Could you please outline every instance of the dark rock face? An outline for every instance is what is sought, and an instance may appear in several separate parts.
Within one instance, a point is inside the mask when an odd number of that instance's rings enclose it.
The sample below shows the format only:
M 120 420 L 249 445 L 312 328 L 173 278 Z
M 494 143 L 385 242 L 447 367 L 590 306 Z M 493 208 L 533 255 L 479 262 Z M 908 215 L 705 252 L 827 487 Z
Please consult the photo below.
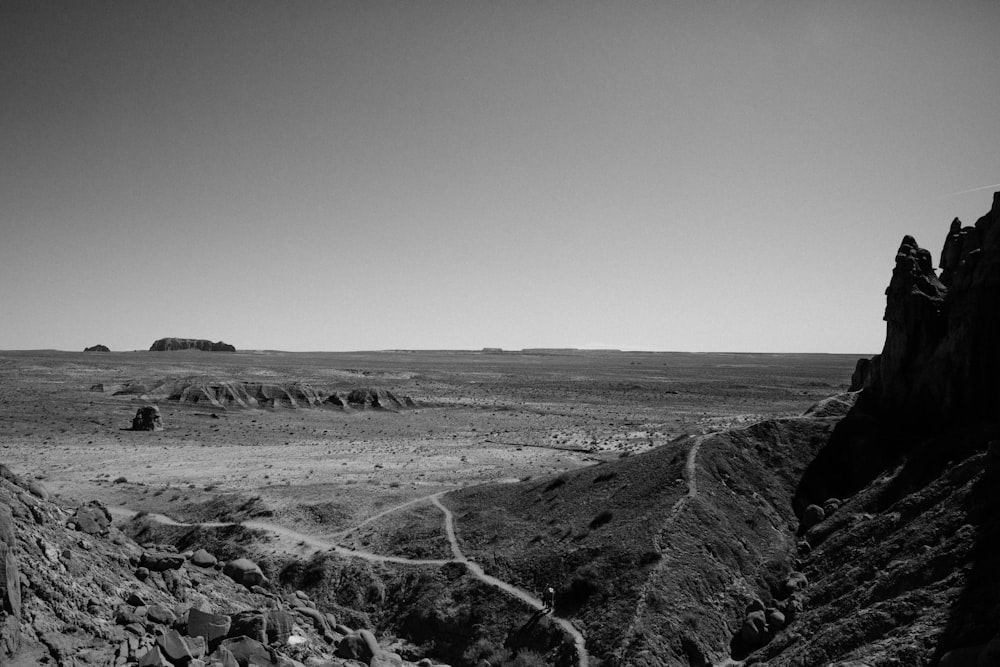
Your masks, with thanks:
M 215 342 L 203 339 L 194 339 L 170 337 L 159 339 L 150 346 L 150 351 L 170 351 L 192 349 L 214 352 L 235 352 L 236 348 L 233 345 L 227 344 L 221 341 Z
M 1000 592 L 992 584 L 1000 559 L 1000 380 L 1000 195 L 996 193 L 991 211 L 968 228 L 953 220 L 940 257 L 940 277 L 932 268 L 930 254 L 909 237 L 903 238 L 886 295 L 886 341 L 881 355 L 857 363 L 851 390 L 861 390 L 856 402 L 801 478 L 793 502 L 803 527 L 806 546 L 798 562 L 809 583 L 785 582 L 792 603 L 779 609 L 801 637 L 812 637 L 798 646 L 779 637 L 750 660 L 778 667 L 814 663 L 815 656 L 863 659 L 863 664 L 964 665 L 998 664 L 990 647 L 1000 645 L 995 619 L 1000 615 Z M 820 507 L 824 517 L 809 527 Z
M 85 348 L 83 352 L 110 352 L 110 349 L 106 346 L 99 344 L 94 346 Z
M 912 237 L 905 236 L 896 257 L 896 264 L 888 290 L 886 311 L 887 333 L 883 352 L 866 364 L 860 361 L 852 383 L 864 390 L 861 407 L 877 415 L 938 427 L 961 420 L 1000 414 L 1000 343 L 1000 193 L 995 194 L 991 211 L 967 228 L 956 218 L 952 223 L 941 254 L 941 277 L 935 275 L 929 251 L 920 248 Z
M 146 406 L 138 409 L 132 423 L 132 430 L 137 431 L 158 431 L 163 430 L 162 420 L 159 410 L 156 406 Z

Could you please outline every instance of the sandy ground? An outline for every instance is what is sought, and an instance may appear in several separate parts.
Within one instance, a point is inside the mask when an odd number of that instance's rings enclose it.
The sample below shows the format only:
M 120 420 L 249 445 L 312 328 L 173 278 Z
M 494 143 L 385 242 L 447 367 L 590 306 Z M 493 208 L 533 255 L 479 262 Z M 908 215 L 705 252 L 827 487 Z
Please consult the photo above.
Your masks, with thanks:
M 234 506 L 255 498 L 279 522 L 322 537 L 335 534 L 388 507 L 437 492 L 480 483 L 544 475 L 655 447 L 679 436 L 746 424 L 766 415 L 800 413 L 813 402 L 845 388 L 856 357 L 843 355 L 684 355 L 665 353 L 491 354 L 463 352 L 384 353 L 74 353 L 42 352 L 0 352 L 0 461 L 23 475 L 44 480 L 49 490 L 71 503 L 96 498 L 110 505 L 157 512 L 188 520 L 203 519 L 198 508 Z M 300 383 L 344 390 L 371 387 L 414 397 L 419 407 L 405 410 L 273 409 L 224 409 L 159 401 L 166 430 L 154 433 L 126 431 L 137 408 L 149 402 L 136 397 L 112 395 L 120 385 L 139 379 L 186 378 Z

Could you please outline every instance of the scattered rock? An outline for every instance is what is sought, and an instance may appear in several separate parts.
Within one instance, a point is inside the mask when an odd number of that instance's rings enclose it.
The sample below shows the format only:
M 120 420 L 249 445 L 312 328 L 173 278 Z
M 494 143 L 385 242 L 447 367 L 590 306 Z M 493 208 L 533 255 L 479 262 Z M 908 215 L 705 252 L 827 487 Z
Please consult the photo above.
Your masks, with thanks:
M 137 431 L 160 431 L 164 429 L 159 409 L 157 406 L 146 406 L 138 409 L 132 423 L 132 430 Z
M 756 647 L 766 643 L 767 637 L 767 624 L 765 612 L 763 610 L 752 612 L 746 616 L 740 631 L 740 638 L 747 646 Z
M 246 636 L 227 639 L 222 641 L 220 648 L 226 649 L 230 653 L 240 666 L 255 664 L 263 667 L 272 665 L 271 654 L 261 642 Z
M 228 637 L 232 622 L 231 618 L 225 615 L 209 613 L 192 607 L 188 612 L 187 625 L 187 634 L 194 637 L 204 637 L 210 651 L 214 651 L 222 640 Z
M 804 573 L 799 572 L 791 572 L 782 587 L 782 599 L 787 598 L 798 592 L 803 591 L 808 584 L 808 581 Z
M 193 565 L 204 568 L 213 567 L 218 562 L 215 556 L 204 549 L 200 548 L 192 553 L 190 560 Z
M 235 581 L 249 588 L 255 586 L 262 584 L 266 579 L 257 564 L 250 560 L 245 558 L 240 558 L 226 563 L 223 569 L 223 573 L 231 578 Z
M 228 634 L 229 637 L 247 636 L 261 643 L 267 642 L 267 612 L 260 610 L 245 610 L 232 615 L 230 628 Z
M 75 529 L 90 535 L 103 535 L 108 533 L 111 522 L 111 516 L 103 506 L 95 502 L 91 502 L 90 504 L 79 507 L 70 518 L 70 522 L 75 526 Z
M 141 557 L 140 561 L 140 565 L 152 572 L 162 572 L 168 570 L 175 570 L 180 568 L 184 565 L 185 561 L 184 557 L 180 554 L 165 552 L 144 552 Z
M 811 504 L 806 507 L 801 520 L 802 529 L 807 530 L 824 520 L 825 514 L 823 508 L 815 504 Z

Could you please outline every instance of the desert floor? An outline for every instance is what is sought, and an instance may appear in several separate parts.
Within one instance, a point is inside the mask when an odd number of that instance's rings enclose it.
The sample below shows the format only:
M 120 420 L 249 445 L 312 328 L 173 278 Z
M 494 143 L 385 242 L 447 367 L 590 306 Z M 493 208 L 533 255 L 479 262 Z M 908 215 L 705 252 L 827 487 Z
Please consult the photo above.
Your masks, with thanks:
M 227 353 L 181 352 L 74 353 L 50 351 L 0 352 L 0 461 L 25 476 L 42 480 L 49 490 L 70 504 L 95 499 L 111 506 L 162 513 L 182 521 L 226 520 L 255 514 L 317 537 L 333 536 L 385 510 L 438 492 L 476 484 L 546 475 L 649 449 L 681 436 L 751 423 L 766 416 L 799 414 L 817 400 L 846 389 L 857 355 L 630 353 L 608 352 L 414 352 L 316 353 L 250 352 Z M 328 390 L 383 389 L 414 399 L 418 407 L 398 410 L 321 408 L 225 409 L 203 403 L 191 405 L 159 400 L 165 431 L 128 431 L 136 409 L 152 401 L 113 393 L 127 383 L 168 378 L 193 381 L 300 382 Z M 419 526 L 422 511 L 417 504 L 407 519 Z M 352 538 L 378 542 L 376 531 Z

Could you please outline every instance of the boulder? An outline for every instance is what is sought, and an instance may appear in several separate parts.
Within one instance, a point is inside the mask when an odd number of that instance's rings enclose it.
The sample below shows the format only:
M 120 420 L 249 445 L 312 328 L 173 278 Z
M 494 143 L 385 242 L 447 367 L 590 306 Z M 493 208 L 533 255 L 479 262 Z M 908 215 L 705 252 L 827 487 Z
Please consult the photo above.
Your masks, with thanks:
M 784 599 L 804 590 L 808 584 L 808 580 L 804 574 L 796 571 L 789 574 L 789 575 L 782 587 L 782 598 Z
M 185 664 L 194 659 L 199 659 L 205 655 L 205 638 L 199 637 L 194 638 L 181 636 L 176 630 L 169 630 L 156 638 L 156 645 L 160 650 L 162 654 L 175 664 Z
M 107 533 L 111 524 L 111 518 L 105 507 L 93 502 L 89 504 L 79 507 L 70 518 L 70 522 L 74 524 L 77 530 L 93 535 L 102 535 Z
M 106 345 L 98 344 L 93 346 L 84 348 L 84 352 L 110 352 L 110 350 Z
M 367 664 L 375 654 L 378 649 L 377 642 L 374 651 L 369 642 L 359 633 L 352 633 L 344 637 L 338 642 L 335 654 L 339 657 L 350 660 L 358 660 Z
M 240 666 L 234 655 L 226 648 L 220 645 L 208 656 L 210 663 L 213 667 L 240 667 Z
M 49 496 L 47 488 L 40 482 L 36 480 L 33 480 L 28 483 L 28 491 L 36 497 L 43 500 L 47 500 Z
M 186 631 L 189 636 L 196 637 L 204 637 L 208 645 L 209 650 L 214 651 L 222 640 L 228 636 L 232 622 L 231 618 L 225 615 L 209 613 L 192 607 L 188 613 Z
M 266 628 L 267 639 L 269 644 L 286 643 L 293 630 L 295 623 L 295 617 L 291 612 L 280 610 L 272 610 L 267 613 Z
M 778 632 L 786 626 L 786 617 L 782 612 L 774 608 L 768 608 L 765 612 L 767 624 L 771 632 Z
M 146 616 L 152 622 L 163 625 L 172 625 L 177 619 L 176 615 L 169 609 L 163 605 L 159 604 L 152 604 L 147 609 Z
M 203 548 L 195 551 L 191 556 L 190 560 L 193 565 L 204 568 L 213 567 L 217 562 L 216 557 L 204 549 Z
M 267 639 L 267 612 L 262 610 L 245 610 L 231 615 L 231 621 L 230 628 L 227 634 L 230 638 L 242 636 L 248 637 L 262 643 L 266 643 Z
M 137 667 L 173 667 L 172 663 L 167 660 L 159 646 L 154 646 L 140 657 Z
M 768 635 L 766 617 L 764 611 L 754 611 L 747 615 L 740 630 L 740 638 L 748 647 L 757 647 L 766 643 Z
M 383 650 L 379 650 L 369 661 L 369 667 L 403 667 L 402 657 L 395 653 Z
M 329 628 L 326 617 L 320 612 L 314 608 L 305 606 L 297 606 L 292 609 L 295 612 L 310 619 L 316 631 L 323 635 Z
M 167 552 L 144 552 L 141 557 L 140 561 L 140 565 L 153 572 L 162 572 L 168 570 L 175 570 L 180 568 L 184 565 L 185 561 L 184 557 L 179 554 Z
M 245 558 L 240 558 L 226 563 L 223 569 L 224 574 L 248 588 L 264 583 L 266 579 L 259 567 L 255 562 Z
M 138 409 L 132 423 L 132 431 L 160 431 L 164 429 L 159 410 L 157 406 L 145 406 Z
M 802 529 L 807 530 L 824 520 L 825 514 L 823 508 L 814 504 L 812 504 L 807 506 L 802 516 L 801 523 Z
M 222 641 L 220 648 L 225 649 L 229 652 L 241 667 L 252 664 L 262 667 L 271 667 L 274 663 L 270 652 L 261 642 L 246 636 L 227 639 Z

